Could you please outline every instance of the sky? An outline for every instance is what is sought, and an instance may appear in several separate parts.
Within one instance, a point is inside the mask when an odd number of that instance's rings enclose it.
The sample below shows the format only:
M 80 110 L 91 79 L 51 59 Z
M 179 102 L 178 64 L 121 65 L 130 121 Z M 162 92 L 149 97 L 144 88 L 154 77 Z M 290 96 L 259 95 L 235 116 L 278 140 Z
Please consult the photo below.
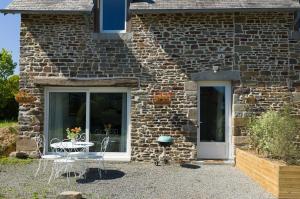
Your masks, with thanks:
M 13 61 L 17 63 L 18 65 L 15 71 L 15 75 L 19 73 L 19 56 L 20 40 L 19 42 L 20 34 L 20 15 L 18 14 L 9 14 L 5 15 L 1 13 L 0 14 L 0 49 L 4 48 L 11 52 L 13 56 Z M 0 0 L 0 9 L 2 9 L 6 7 L 12 0 Z

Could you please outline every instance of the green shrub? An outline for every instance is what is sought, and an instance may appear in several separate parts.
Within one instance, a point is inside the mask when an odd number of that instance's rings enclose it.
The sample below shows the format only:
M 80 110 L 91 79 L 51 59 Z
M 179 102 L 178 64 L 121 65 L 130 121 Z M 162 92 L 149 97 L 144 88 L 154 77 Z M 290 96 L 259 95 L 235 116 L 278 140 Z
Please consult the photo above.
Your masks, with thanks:
M 252 148 L 268 157 L 283 160 L 287 162 L 292 164 L 298 162 L 300 158 L 300 148 L 298 143 L 300 135 L 299 127 L 299 121 L 291 115 L 290 108 L 286 107 L 281 111 L 275 111 L 271 110 L 264 113 L 259 117 L 255 119 L 250 122 L 248 127 L 250 134 L 250 144 Z

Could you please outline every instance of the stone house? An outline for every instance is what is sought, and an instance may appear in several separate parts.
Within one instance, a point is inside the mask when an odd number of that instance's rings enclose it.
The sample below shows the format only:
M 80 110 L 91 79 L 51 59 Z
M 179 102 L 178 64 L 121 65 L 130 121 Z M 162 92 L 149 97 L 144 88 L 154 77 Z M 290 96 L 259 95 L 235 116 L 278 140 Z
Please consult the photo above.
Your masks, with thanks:
M 168 153 L 174 161 L 188 161 L 198 159 L 234 159 L 234 147 L 245 143 L 246 135 L 244 128 L 247 118 L 254 114 L 259 114 L 271 107 L 277 109 L 285 103 L 293 104 L 296 115 L 300 115 L 300 49 L 298 23 L 300 4 L 294 0 L 125 0 L 14 0 L 1 12 L 6 13 L 21 13 L 20 89 L 28 92 L 35 97 L 35 102 L 27 104 L 20 104 L 19 111 L 20 138 L 25 143 L 37 134 L 44 134 L 48 145 L 52 138 L 64 139 L 66 135 L 65 128 L 81 127 L 86 134 L 86 139 L 96 143 L 89 152 L 99 152 L 99 143 L 106 134 L 110 134 L 111 140 L 107 155 L 108 160 L 141 161 L 152 161 L 160 151 L 157 140 L 160 135 L 171 135 L 174 139 L 174 144 L 168 149 Z

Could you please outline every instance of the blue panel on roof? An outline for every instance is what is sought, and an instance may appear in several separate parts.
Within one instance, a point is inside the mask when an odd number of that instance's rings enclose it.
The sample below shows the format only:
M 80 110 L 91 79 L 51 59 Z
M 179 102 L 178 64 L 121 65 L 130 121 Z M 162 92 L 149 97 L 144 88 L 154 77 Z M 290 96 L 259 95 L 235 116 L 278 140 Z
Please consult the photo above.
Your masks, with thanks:
M 125 16 L 125 12 L 126 0 L 102 0 L 103 2 L 102 6 L 103 6 L 103 22 L 102 28 L 104 31 L 107 30 L 125 30 L 125 20 L 126 22 Z

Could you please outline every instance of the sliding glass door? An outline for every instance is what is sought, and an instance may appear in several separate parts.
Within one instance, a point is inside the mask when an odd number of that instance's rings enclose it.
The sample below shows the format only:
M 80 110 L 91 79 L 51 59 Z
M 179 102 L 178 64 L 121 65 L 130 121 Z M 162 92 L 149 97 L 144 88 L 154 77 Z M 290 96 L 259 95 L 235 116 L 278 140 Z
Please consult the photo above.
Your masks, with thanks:
M 126 142 L 127 134 L 126 129 L 127 119 L 127 115 L 126 111 L 127 107 L 127 93 L 91 93 L 90 96 L 90 141 L 96 144 L 90 148 L 90 152 L 96 152 L 100 150 L 101 143 L 102 139 L 106 136 L 110 136 L 110 143 L 108 147 L 107 151 L 112 152 L 126 152 Z
M 102 139 L 106 136 L 110 136 L 110 142 L 106 152 L 119 153 L 129 153 L 128 146 L 129 118 L 129 100 L 130 94 L 129 90 L 125 88 L 121 89 L 111 88 L 100 89 L 92 88 L 83 89 L 53 88 L 46 88 L 46 107 L 45 132 L 49 144 L 52 138 L 66 139 L 66 129 L 68 128 L 81 127 L 83 133 L 86 133 L 86 140 L 94 143 L 95 145 L 88 150 L 91 152 L 99 152 Z

